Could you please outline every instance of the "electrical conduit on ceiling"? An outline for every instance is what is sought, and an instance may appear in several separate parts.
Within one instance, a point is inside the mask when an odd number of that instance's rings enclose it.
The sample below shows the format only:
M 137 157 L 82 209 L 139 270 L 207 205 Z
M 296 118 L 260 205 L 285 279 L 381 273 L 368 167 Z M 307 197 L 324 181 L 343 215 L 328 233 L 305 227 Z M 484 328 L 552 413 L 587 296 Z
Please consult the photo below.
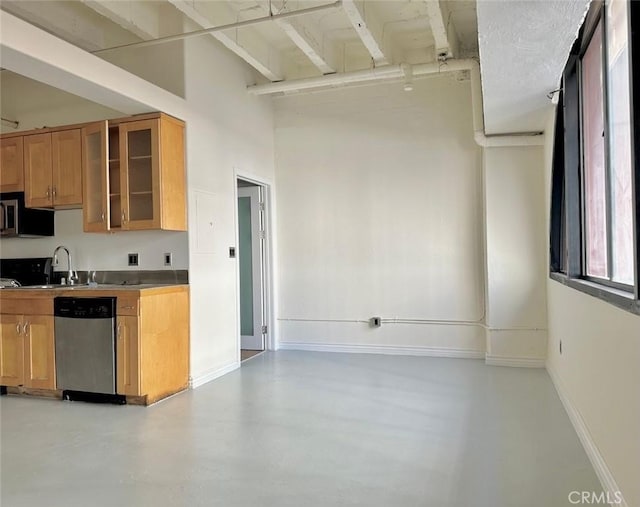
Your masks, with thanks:
M 474 138 L 478 145 L 484 147 L 533 146 L 539 146 L 544 144 L 544 134 L 540 132 L 530 133 L 511 133 L 486 135 L 484 129 L 483 105 L 480 70 L 478 62 L 473 59 L 450 59 L 445 61 L 411 65 L 411 74 L 413 78 L 448 72 L 469 71 L 471 83 L 472 111 Z M 408 64 L 389 65 L 363 70 L 288 81 L 276 82 L 259 85 L 247 86 L 248 94 L 257 95 L 268 95 L 280 93 L 292 93 L 315 90 L 327 87 L 335 87 L 361 84 L 374 81 L 401 79 L 406 77 Z

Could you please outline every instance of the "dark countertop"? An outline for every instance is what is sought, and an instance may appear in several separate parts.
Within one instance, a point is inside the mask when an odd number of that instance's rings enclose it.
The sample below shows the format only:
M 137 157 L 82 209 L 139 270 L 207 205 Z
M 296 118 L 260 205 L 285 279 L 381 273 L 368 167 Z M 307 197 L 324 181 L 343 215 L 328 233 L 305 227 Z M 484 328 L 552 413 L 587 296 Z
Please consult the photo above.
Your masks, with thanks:
M 84 285 L 77 285 L 73 286 L 65 285 L 24 287 L 7 287 L 0 289 L 0 296 L 5 297 L 19 298 L 40 297 L 73 296 L 76 295 L 81 297 L 88 294 L 99 296 L 108 296 L 120 293 L 128 293 L 134 295 L 141 295 L 151 293 L 171 292 L 175 291 L 188 290 L 188 284 L 99 284 L 94 286 Z

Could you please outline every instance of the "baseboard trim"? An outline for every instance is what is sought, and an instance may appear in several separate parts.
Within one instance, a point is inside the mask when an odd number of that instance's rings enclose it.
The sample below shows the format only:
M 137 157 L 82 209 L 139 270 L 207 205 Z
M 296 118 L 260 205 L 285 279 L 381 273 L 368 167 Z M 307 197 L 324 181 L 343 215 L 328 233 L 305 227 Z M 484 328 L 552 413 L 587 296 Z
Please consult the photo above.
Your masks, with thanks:
M 515 367 L 538 368 L 545 368 L 545 359 L 510 357 L 506 357 L 487 355 L 485 357 L 485 361 L 487 365 L 496 366 Z
M 549 375 L 568 416 L 591 463 L 598 477 L 605 492 L 609 492 L 610 498 L 616 498 L 614 493 L 619 492 L 622 494 L 611 472 L 593 439 L 582 417 L 579 412 L 574 406 L 568 395 L 562 381 L 557 373 L 547 365 L 546 369 Z M 617 507 L 628 507 L 628 505 L 622 496 L 621 502 L 614 505 Z
M 278 350 L 292 350 L 325 352 L 356 353 L 393 355 L 422 356 L 452 358 L 477 359 L 483 359 L 485 356 L 484 352 L 471 350 L 430 347 L 402 346 L 371 345 L 351 344 L 336 344 L 314 343 L 290 342 L 280 342 Z
M 221 368 L 215 369 L 203 374 L 196 377 L 190 377 L 189 382 L 189 388 L 194 389 L 202 385 L 212 381 L 237 369 L 240 367 L 240 362 L 236 361 Z

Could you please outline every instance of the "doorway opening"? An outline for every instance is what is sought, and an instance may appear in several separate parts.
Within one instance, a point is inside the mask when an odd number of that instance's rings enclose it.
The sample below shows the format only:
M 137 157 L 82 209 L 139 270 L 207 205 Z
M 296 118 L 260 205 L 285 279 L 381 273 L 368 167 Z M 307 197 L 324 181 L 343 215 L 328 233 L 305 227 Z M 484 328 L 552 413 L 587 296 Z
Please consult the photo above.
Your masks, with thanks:
M 268 349 L 269 326 L 268 270 L 268 246 L 267 207 L 268 189 L 266 185 L 248 179 L 237 177 L 237 252 L 239 295 L 239 308 L 240 360 L 245 361 Z

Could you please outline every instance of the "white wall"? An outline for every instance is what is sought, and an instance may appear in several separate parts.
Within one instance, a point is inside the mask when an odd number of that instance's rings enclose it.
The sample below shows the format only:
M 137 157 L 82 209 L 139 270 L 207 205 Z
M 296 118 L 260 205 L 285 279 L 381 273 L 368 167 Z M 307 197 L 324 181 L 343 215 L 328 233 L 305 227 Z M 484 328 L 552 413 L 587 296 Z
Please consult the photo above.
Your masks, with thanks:
M 537 361 L 541 366 L 546 354 L 546 240 L 543 148 L 539 146 L 525 147 L 507 147 L 485 148 L 484 153 L 484 175 L 485 195 L 488 309 L 487 307 L 487 357 L 501 360 L 513 358 Z
M 187 233 L 170 231 L 130 231 L 107 234 L 99 233 L 83 233 L 82 210 L 61 210 L 55 212 L 55 236 L 42 238 L 7 238 L 0 240 L 0 254 L 1 258 L 51 257 L 56 246 L 63 245 L 68 247 L 72 255 L 74 269 L 83 270 L 141 270 L 188 269 Z M 138 267 L 128 267 L 127 262 L 127 253 L 139 253 L 139 263 Z M 163 253 L 172 253 L 172 267 L 164 266 Z M 63 256 L 56 270 L 66 271 L 66 261 Z
M 547 281 L 549 334 L 547 356 L 547 366 L 557 387 L 578 414 L 585 426 L 587 435 L 602 458 L 624 496 L 628 506 L 640 505 L 640 482 L 638 476 L 640 469 L 640 439 L 637 432 L 640 427 L 640 397 L 637 390 L 640 385 L 640 317 L 619 309 L 603 301 L 549 279 Z M 545 154 L 547 205 L 549 200 L 550 191 L 553 118 L 547 125 L 548 138 Z M 562 355 L 558 350 L 562 339 Z
M 252 175 L 264 181 L 273 182 L 274 175 L 273 109 L 270 99 L 251 97 L 245 92 L 246 85 L 255 78 L 247 67 L 209 36 L 185 41 L 185 98 L 192 111 L 188 118 L 187 139 L 189 206 L 189 261 L 191 292 L 191 371 L 197 382 L 238 361 L 237 280 L 237 259 L 229 258 L 228 248 L 236 245 L 236 228 L 235 171 Z
M 416 81 L 414 92 L 404 92 L 400 83 L 355 88 L 276 99 L 276 176 L 278 191 L 279 310 L 280 338 L 282 346 L 339 345 L 367 346 L 462 351 L 484 355 L 484 332 L 478 325 L 386 324 L 371 330 L 364 321 L 372 317 L 458 321 L 479 321 L 484 314 L 482 194 L 480 150 L 473 141 L 469 81 L 457 81 L 451 74 Z

